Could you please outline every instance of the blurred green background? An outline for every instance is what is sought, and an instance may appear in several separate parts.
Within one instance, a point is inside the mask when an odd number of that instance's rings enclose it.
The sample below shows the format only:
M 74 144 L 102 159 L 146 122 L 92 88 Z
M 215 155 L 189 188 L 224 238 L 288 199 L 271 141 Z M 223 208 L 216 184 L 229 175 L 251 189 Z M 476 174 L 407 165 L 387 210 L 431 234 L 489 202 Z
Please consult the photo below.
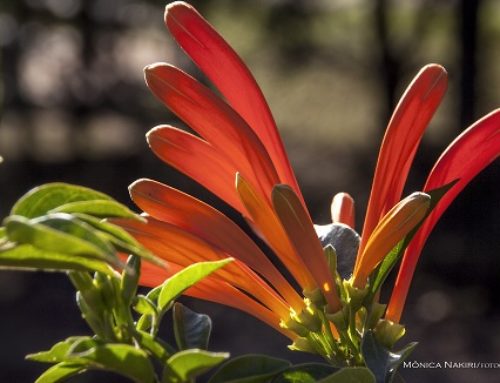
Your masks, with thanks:
M 338 191 L 348 191 L 356 199 L 358 223 L 362 221 L 379 145 L 389 116 L 404 88 L 423 65 L 433 62 L 446 66 L 450 79 L 449 90 L 424 139 L 408 182 L 407 194 L 421 187 L 430 168 L 446 145 L 472 122 L 500 105 L 500 2 L 492 0 L 391 1 L 387 0 L 207 0 L 192 2 L 241 55 L 254 74 L 270 104 L 315 222 L 328 223 L 330 198 Z M 186 190 L 237 218 L 222 202 L 182 175 L 164 165 L 150 153 L 143 137 L 147 130 L 162 122 L 182 126 L 149 92 L 143 82 L 142 67 L 155 61 L 168 61 L 205 80 L 171 39 L 163 24 L 164 1 L 114 0 L 0 0 L 0 155 L 5 159 L 0 168 L 0 214 L 5 216 L 16 199 L 33 186 L 50 181 L 66 181 L 94 187 L 128 204 L 127 186 L 138 177 L 150 177 Z M 500 169 L 497 161 L 471 184 L 443 217 L 424 250 L 402 322 L 408 325 L 407 341 L 420 341 L 413 358 L 418 361 L 460 361 L 499 362 L 500 358 L 500 261 L 500 201 L 498 197 Z M 43 349 L 66 336 L 88 332 L 77 311 L 71 286 L 62 275 L 0 272 L 0 382 L 30 382 L 47 366 L 22 360 L 25 354 Z M 315 358 L 286 351 L 286 340 L 247 316 L 218 306 L 187 300 L 193 309 L 210 313 L 215 324 L 212 349 L 231 351 L 235 356 L 244 352 L 262 352 L 299 361 Z M 437 381 L 442 382 L 498 381 L 500 370 L 404 369 L 402 373 L 407 382 Z M 75 378 L 74 382 L 123 381 L 113 376 L 98 374 Z

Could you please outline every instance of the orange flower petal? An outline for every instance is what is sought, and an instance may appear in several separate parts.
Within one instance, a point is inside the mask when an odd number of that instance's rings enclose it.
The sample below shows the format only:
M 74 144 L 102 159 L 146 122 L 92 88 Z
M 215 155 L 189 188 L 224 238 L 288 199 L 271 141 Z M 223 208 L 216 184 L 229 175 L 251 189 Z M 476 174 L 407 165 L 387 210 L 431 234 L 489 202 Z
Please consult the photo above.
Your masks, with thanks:
M 336 290 L 336 286 L 330 273 L 328 265 L 320 242 L 317 236 L 308 213 L 304 208 L 298 197 L 288 185 L 278 185 L 273 189 L 272 196 L 273 206 L 291 242 L 304 263 L 316 282 L 316 286 L 306 286 L 307 290 L 312 290 L 316 288 L 320 288 L 324 295 L 329 305 L 332 312 L 336 312 L 341 306 Z
M 435 64 L 431 64 L 424 67 L 417 75 L 407 89 L 398 104 L 388 125 L 380 150 L 367 209 L 359 252 L 362 253 L 373 230 L 382 216 L 394 206 L 400 199 L 407 176 L 416 151 L 424 131 L 438 106 L 447 88 L 447 75 L 445 69 Z
M 253 188 L 244 178 L 241 174 L 237 174 L 236 181 L 236 188 L 242 202 L 249 213 L 252 220 L 255 225 L 260 231 L 266 241 L 278 256 L 282 262 L 292 274 L 301 287 L 310 286 L 314 284 L 314 280 L 307 270 L 301 258 L 296 255 L 295 250 L 281 224 L 272 207 Z M 293 290 L 280 273 L 278 273 L 277 279 L 280 278 L 284 281 L 279 286 L 283 286 L 287 289 L 283 291 L 278 289 L 290 303 L 295 302 L 291 306 L 298 312 L 304 307 L 304 303 L 297 293 Z
M 280 286 L 282 280 L 275 275 L 279 274 L 276 268 L 251 239 L 233 222 L 217 210 L 189 195 L 155 181 L 142 179 L 137 181 L 130 186 L 131 197 L 140 208 L 152 216 L 162 221 L 169 222 L 201 238 L 211 245 L 240 260 L 267 279 L 272 285 Z
M 211 144 L 200 138 L 184 131 L 170 126 L 158 126 L 147 133 L 147 140 L 153 152 L 162 160 L 193 179 L 205 187 L 234 208 L 239 211 L 244 215 L 249 216 L 234 190 L 234 180 L 237 168 L 232 162 L 232 160 L 223 155 L 220 151 L 214 148 Z
M 143 245 L 165 260 L 184 266 L 203 261 L 212 261 L 226 258 L 231 255 L 221 252 L 201 239 L 169 223 L 158 221 L 150 217 L 146 223 L 130 220 L 113 220 L 131 234 Z M 277 293 L 271 288 L 247 266 L 239 261 L 235 261 L 216 271 L 213 275 L 243 290 L 252 295 L 279 315 L 285 318 L 289 313 L 289 307 Z
M 278 176 L 269 156 L 259 139 L 246 123 L 232 108 L 209 89 L 179 69 L 167 64 L 157 63 L 144 68 L 147 85 L 158 98 L 173 112 L 214 147 L 222 152 L 236 164 L 239 171 L 244 174 L 267 195 L 275 184 L 279 182 Z
M 192 287 L 185 291 L 185 295 L 221 304 L 241 310 L 251 315 L 267 324 L 292 340 L 295 336 L 293 333 L 279 326 L 280 318 L 274 313 L 232 286 L 229 283 L 221 281 L 210 276 L 205 278 Z M 171 267 L 168 271 L 148 262 L 142 262 L 140 284 L 149 287 L 155 287 L 161 284 L 170 277 L 184 268 L 178 264 L 170 263 Z
M 331 209 L 331 215 L 333 223 L 342 223 L 354 229 L 355 229 L 355 218 L 354 201 L 352 197 L 346 193 L 342 192 L 336 194 L 332 200 Z
M 178 43 L 222 93 L 234 109 L 250 126 L 255 132 L 268 152 L 279 175 L 281 182 L 292 186 L 297 195 L 302 199 L 301 193 L 270 110 L 262 93 L 251 73 L 237 54 L 227 43 L 193 7 L 183 2 L 176 2 L 167 6 L 165 14 L 165 23 Z
M 362 254 L 360 254 L 359 261 L 354 270 L 354 280 L 353 285 L 359 288 L 365 287 L 368 276 L 374 269 L 393 248 L 412 230 L 425 218 L 430 206 L 430 196 L 424 193 L 416 192 L 402 200 L 391 209 L 380 221 L 372 233 Z
M 431 231 L 443 213 L 456 197 L 473 178 L 500 155 L 500 109 L 497 109 L 473 124 L 451 143 L 438 160 L 431 171 L 424 187 L 424 191 L 429 191 L 446 185 L 453 181 L 458 180 L 438 203 L 417 233 L 406 250 L 404 254 L 393 292 L 387 310 L 386 317 L 392 321 L 398 323 L 400 319 L 417 262 L 422 249 Z

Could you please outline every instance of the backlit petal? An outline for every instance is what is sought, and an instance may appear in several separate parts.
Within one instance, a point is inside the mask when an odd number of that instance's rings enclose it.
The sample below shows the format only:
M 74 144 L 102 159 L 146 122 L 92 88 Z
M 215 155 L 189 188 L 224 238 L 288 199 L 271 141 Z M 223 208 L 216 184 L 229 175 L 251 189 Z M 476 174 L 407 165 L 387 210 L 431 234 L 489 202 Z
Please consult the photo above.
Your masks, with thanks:
M 301 258 L 296 255 L 295 249 L 292 245 L 288 236 L 271 206 L 264 200 L 239 173 L 236 178 L 236 188 L 242 201 L 250 215 L 256 227 L 258 227 L 266 241 L 276 253 L 282 262 L 292 274 L 301 287 L 312 286 L 314 281 L 304 264 Z M 294 290 L 293 295 L 288 302 L 295 302 L 294 309 L 299 312 L 298 308 L 303 306 L 302 300 Z
M 185 293 L 186 295 L 232 307 L 245 312 L 253 316 L 267 324 L 291 339 L 295 337 L 293 333 L 279 326 L 280 321 L 280 317 L 268 309 L 235 288 L 228 283 L 209 276 L 205 278 L 189 289 Z M 147 262 L 143 262 L 141 270 L 140 284 L 149 287 L 155 287 L 161 284 L 168 278 L 177 272 L 181 271 L 183 267 L 173 263 L 170 264 L 171 268 L 167 271 L 152 264 Z
M 267 279 L 274 286 L 281 286 L 282 281 L 276 268 L 251 239 L 232 221 L 217 210 L 189 195 L 155 181 L 142 179 L 137 181 L 130 186 L 131 197 L 140 208 L 155 218 L 175 225 L 201 238 L 211 245 L 240 260 Z
M 158 63 L 145 67 L 145 77 L 149 88 L 167 107 L 215 148 L 224 153 L 253 184 L 259 186 L 265 195 L 269 194 L 273 185 L 279 182 L 276 172 L 269 156 L 259 139 L 247 124 L 232 108 L 209 89 L 179 69 L 167 64 Z
M 114 221 L 135 237 L 140 243 L 160 257 L 170 262 L 185 266 L 198 262 L 220 260 L 226 258 L 231 254 L 226 254 L 211 246 L 201 239 L 169 223 L 158 221 L 148 216 L 146 223 L 130 220 L 118 220 Z M 273 290 L 247 266 L 240 261 L 235 261 L 216 271 L 213 275 L 252 295 L 281 317 L 287 317 L 290 308 L 277 293 Z
M 425 242 L 436 223 L 447 208 L 468 183 L 482 170 L 500 156 L 500 109 L 497 109 L 476 122 L 459 136 L 455 141 L 451 143 L 438 160 L 430 173 L 423 191 L 429 191 L 448 184 L 454 180 L 458 180 L 439 202 L 415 236 L 405 252 L 387 311 L 386 317 L 394 322 L 399 322 L 409 288 L 418 259 Z
M 380 221 L 372 233 L 362 254 L 360 254 L 359 261 L 354 270 L 354 286 L 361 288 L 365 287 L 368 276 L 390 251 L 412 230 L 424 219 L 430 206 L 430 196 L 424 193 L 417 193 L 412 194 L 401 201 L 392 208 Z
M 342 192 L 336 194 L 332 200 L 331 209 L 331 215 L 333 223 L 342 223 L 354 229 L 355 229 L 355 218 L 354 201 L 352 197 L 346 193 Z
M 335 284 L 330 273 L 328 265 L 320 242 L 317 236 L 308 213 L 304 208 L 298 197 L 288 185 L 278 185 L 273 189 L 272 198 L 274 208 L 298 255 L 299 255 L 316 282 L 316 286 L 305 286 L 309 290 L 320 288 L 324 295 L 329 305 L 331 312 L 336 312 L 340 307 L 340 302 L 337 293 Z
M 184 131 L 168 126 L 159 126 L 148 132 L 147 137 L 148 142 L 153 152 L 162 160 L 190 177 L 205 187 L 234 208 L 239 211 L 244 215 L 248 215 L 234 189 L 234 180 L 237 169 L 230 159 L 225 156 L 218 150 L 214 148 L 211 144 L 200 138 Z
M 447 73 L 440 65 L 431 64 L 424 67 L 417 75 L 407 89 L 398 104 L 389 123 L 380 149 L 366 214 L 359 253 L 361 254 L 373 230 L 381 218 L 400 200 L 411 164 L 424 131 L 438 106 L 447 88 Z
M 237 113 L 250 125 L 262 142 L 268 152 L 279 175 L 281 183 L 289 184 L 302 199 L 299 189 L 269 107 L 261 91 L 251 73 L 237 54 L 227 43 L 194 8 L 183 2 L 175 2 L 167 6 L 165 14 L 165 23 L 178 43 L 222 93 Z

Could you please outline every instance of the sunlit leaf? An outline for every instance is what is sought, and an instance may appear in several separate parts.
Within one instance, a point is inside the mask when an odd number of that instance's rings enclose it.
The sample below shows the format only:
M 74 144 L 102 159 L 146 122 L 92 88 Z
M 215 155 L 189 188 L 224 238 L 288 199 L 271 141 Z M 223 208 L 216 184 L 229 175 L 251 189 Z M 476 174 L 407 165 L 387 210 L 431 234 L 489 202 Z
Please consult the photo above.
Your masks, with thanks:
M 163 363 L 166 363 L 168 359 L 171 355 L 175 353 L 175 349 L 171 346 L 165 342 L 158 338 L 154 337 L 150 334 L 139 330 L 133 335 L 139 343 L 142 349 L 146 350 L 153 355 Z
M 185 382 L 207 371 L 220 363 L 229 357 L 229 353 L 218 353 L 197 349 L 190 349 L 181 351 L 175 354 L 168 359 L 167 366 L 163 375 L 162 383 L 178 383 Z
M 18 269 L 25 270 L 38 270 L 42 269 L 46 271 L 67 271 L 71 270 L 86 271 L 96 271 L 110 275 L 114 275 L 114 271 L 104 262 L 96 259 L 63 253 L 41 250 L 31 245 L 27 244 L 15 246 L 11 244 L 0 248 L 0 268 Z
M 83 373 L 87 369 L 83 366 L 78 364 L 72 363 L 58 363 L 48 369 L 38 377 L 35 383 L 55 383 L 65 381 L 69 378 L 78 374 Z
M 145 315 L 155 315 L 157 314 L 157 310 L 155 305 L 154 304 L 150 299 L 145 296 L 141 295 L 137 295 L 133 306 L 134 310 L 140 314 Z
M 202 262 L 196 263 L 187 267 L 166 280 L 162 286 L 158 299 L 158 307 L 162 310 L 167 307 L 170 303 L 183 293 L 187 289 L 217 270 L 232 261 L 232 258 L 231 258 L 210 262 Z
M 50 210 L 49 213 L 55 213 L 59 212 L 68 213 L 77 213 L 86 214 L 97 217 L 106 218 L 116 217 L 119 218 L 126 218 L 143 220 L 140 216 L 136 214 L 124 205 L 114 200 L 101 200 L 79 201 L 66 203 Z
M 120 284 L 120 288 L 123 300 L 126 306 L 128 307 L 137 293 L 138 281 L 139 281 L 141 260 L 138 256 L 131 255 L 127 261 L 127 268 L 123 270 L 121 279 Z
M 85 362 L 88 368 L 107 370 L 112 371 L 127 377 L 138 383 L 151 383 L 155 382 L 155 375 L 153 367 L 146 352 L 133 346 L 125 344 L 104 344 L 93 348 L 85 352 L 72 354 L 76 360 Z
M 81 344 L 83 340 L 83 342 L 87 342 L 87 349 L 95 346 L 98 343 L 90 337 L 71 337 L 63 341 L 57 343 L 49 350 L 27 355 L 26 359 L 40 362 L 53 363 L 57 363 L 67 361 L 71 356 L 71 352 L 75 345 L 75 344 Z
M 123 229 L 116 225 L 91 216 L 86 214 L 75 213 L 74 216 L 91 226 L 98 231 L 99 236 L 112 244 L 118 252 L 137 255 L 161 267 L 166 267 L 166 262 L 152 253 L 144 247 L 127 232 Z
M 16 202 L 11 211 L 11 215 L 20 215 L 29 218 L 34 218 L 46 214 L 51 210 L 65 204 L 78 201 L 109 200 L 113 200 L 107 195 L 85 187 L 62 183 L 50 183 L 35 188 L 28 192 Z
M 30 244 L 42 250 L 76 255 L 89 258 L 103 260 L 115 265 L 120 265 L 121 263 L 114 253 L 114 250 L 105 242 L 97 236 L 89 226 L 77 220 L 69 215 L 61 213 L 32 220 L 29 220 L 21 216 L 10 216 L 5 219 L 5 224 L 9 239 L 19 243 Z

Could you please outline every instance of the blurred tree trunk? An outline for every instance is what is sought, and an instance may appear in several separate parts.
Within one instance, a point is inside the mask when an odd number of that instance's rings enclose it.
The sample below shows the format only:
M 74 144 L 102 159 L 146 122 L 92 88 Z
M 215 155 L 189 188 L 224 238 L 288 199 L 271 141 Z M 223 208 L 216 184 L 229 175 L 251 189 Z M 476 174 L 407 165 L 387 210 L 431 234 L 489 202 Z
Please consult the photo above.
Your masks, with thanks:
M 385 123 L 380 126 L 384 126 L 391 116 L 391 112 L 395 106 L 396 95 L 395 94 L 398 80 L 400 73 L 400 64 L 391 47 L 389 34 L 388 5 L 387 0 L 376 0 L 374 4 L 374 24 L 376 36 L 379 42 L 380 56 L 377 67 L 383 81 L 384 96 L 385 100 L 381 116 L 383 122 Z
M 458 33 L 459 43 L 461 46 L 461 71 L 459 100 L 460 114 L 460 125 L 463 129 L 474 120 L 476 103 L 475 98 L 476 72 L 477 70 L 476 59 L 478 27 L 478 16 L 481 0 L 461 0 L 457 9 L 459 14 L 460 24 Z

